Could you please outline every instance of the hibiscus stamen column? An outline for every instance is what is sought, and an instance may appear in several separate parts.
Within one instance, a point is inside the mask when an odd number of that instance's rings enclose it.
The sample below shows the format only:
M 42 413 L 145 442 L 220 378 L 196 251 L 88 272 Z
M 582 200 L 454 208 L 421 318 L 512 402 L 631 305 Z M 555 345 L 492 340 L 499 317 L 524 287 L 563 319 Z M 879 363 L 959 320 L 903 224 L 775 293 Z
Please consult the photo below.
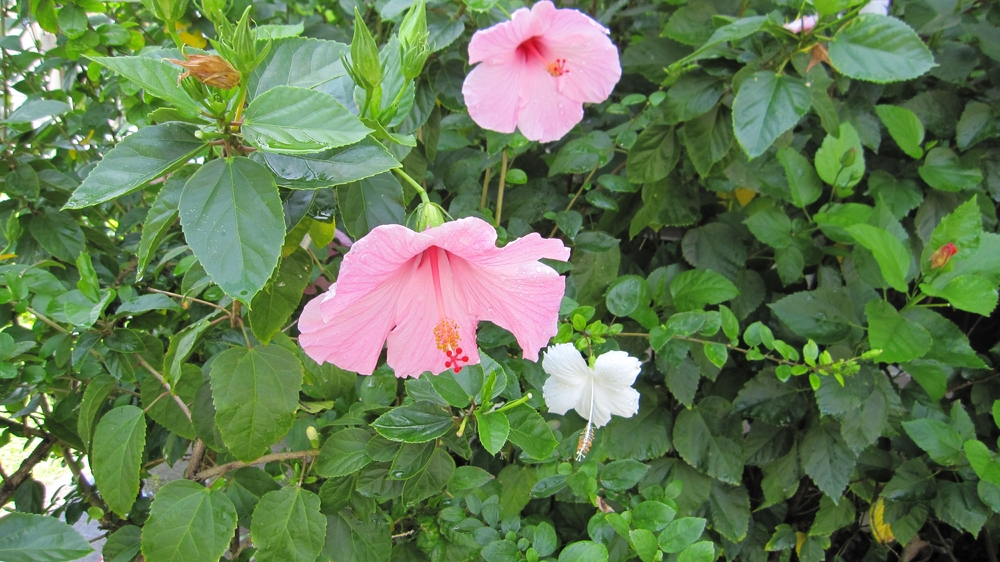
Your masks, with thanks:
M 463 355 L 463 351 L 460 345 L 460 336 L 458 323 L 446 315 L 440 278 L 439 261 L 439 253 L 443 250 L 433 247 L 427 250 L 431 269 L 436 301 L 440 320 L 434 329 L 435 344 L 448 358 L 445 363 L 445 368 L 450 368 L 457 374 L 461 369 L 461 363 L 467 363 L 469 359 L 468 355 Z

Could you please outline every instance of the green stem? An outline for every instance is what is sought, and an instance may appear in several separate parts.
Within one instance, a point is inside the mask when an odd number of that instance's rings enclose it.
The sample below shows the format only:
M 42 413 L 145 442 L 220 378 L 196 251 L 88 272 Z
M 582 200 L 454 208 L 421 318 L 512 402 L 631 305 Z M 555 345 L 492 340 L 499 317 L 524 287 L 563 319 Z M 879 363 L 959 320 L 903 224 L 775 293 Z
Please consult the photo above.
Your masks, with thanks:
M 165 22 L 165 27 L 169 35 L 174 42 L 177 48 L 183 50 L 184 43 L 180 36 L 179 32 L 176 29 L 176 22 Z
M 504 412 L 514 408 L 521 405 L 525 403 L 532 398 L 532 393 L 528 392 L 521 398 L 506 404 L 497 410 L 497 412 Z
M 495 226 L 500 227 L 503 200 L 508 162 L 508 154 L 505 148 L 503 152 L 499 180 L 496 215 L 495 218 Z
M 431 202 L 425 189 L 401 168 L 398 168 L 394 170 L 400 177 L 416 190 L 423 203 L 428 204 Z

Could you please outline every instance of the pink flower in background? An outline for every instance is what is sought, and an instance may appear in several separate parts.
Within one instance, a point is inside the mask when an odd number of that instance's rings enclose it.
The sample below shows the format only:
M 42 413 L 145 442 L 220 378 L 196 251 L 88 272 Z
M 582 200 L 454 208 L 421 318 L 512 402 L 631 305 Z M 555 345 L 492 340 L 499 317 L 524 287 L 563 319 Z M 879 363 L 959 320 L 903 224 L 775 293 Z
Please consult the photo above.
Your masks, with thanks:
M 398 377 L 416 377 L 427 371 L 435 373 L 479 363 L 476 334 L 479 320 L 491 321 L 513 333 L 527 360 L 537 360 L 539 351 L 557 331 L 558 312 L 566 282 L 555 270 L 537 261 L 542 258 L 566 261 L 570 251 L 557 239 L 543 239 L 535 232 L 498 249 L 494 227 L 477 218 L 465 218 L 417 233 L 400 225 L 381 225 L 355 243 L 342 262 L 338 279 L 325 295 L 314 298 L 306 306 L 299 320 L 299 342 L 308 355 L 319 363 L 330 362 L 343 369 L 369 375 L 375 370 L 384 342 L 388 348 L 387 362 Z
M 818 16 L 813 15 L 809 16 L 805 16 L 783 25 L 784 28 L 794 33 L 803 33 L 808 32 L 814 28 L 818 20 Z
M 545 142 L 558 140 L 583 119 L 582 103 L 598 103 L 607 99 L 621 75 L 618 51 L 607 35 L 608 30 L 583 13 L 570 9 L 556 9 L 552 3 L 546 0 L 537 3 L 531 9 L 523 8 L 514 11 L 511 20 L 474 33 L 469 46 L 469 64 L 481 63 L 469 73 L 463 85 L 463 93 L 471 118 L 483 128 L 510 134 L 517 127 L 527 139 Z

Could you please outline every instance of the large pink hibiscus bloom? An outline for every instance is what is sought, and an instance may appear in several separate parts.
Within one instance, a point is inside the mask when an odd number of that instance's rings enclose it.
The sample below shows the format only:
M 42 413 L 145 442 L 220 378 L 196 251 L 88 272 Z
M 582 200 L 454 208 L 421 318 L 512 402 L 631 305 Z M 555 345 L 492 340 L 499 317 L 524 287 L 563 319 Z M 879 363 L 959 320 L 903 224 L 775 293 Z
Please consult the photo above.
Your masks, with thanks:
M 511 20 L 475 33 L 469 45 L 469 64 L 480 63 L 468 75 L 463 85 L 463 93 L 471 118 L 483 128 L 510 134 L 517 126 L 526 138 L 545 142 L 558 140 L 583 119 L 582 103 L 598 103 L 607 99 L 621 75 L 618 51 L 607 35 L 609 31 L 582 12 L 570 9 L 556 9 L 552 3 L 546 0 L 537 3 L 530 9 L 524 8 L 514 11 Z
M 498 249 L 495 228 L 478 218 L 465 218 L 417 233 L 400 225 L 381 225 L 355 243 L 342 262 L 338 279 L 327 293 L 308 302 L 299 320 L 299 342 L 310 358 L 363 374 L 373 373 L 384 343 L 388 346 L 387 362 L 398 377 L 418 376 L 427 371 L 436 373 L 480 362 L 475 335 L 479 320 L 488 320 L 513 332 L 527 359 L 537 360 L 539 351 L 557 331 L 558 311 L 566 282 L 555 270 L 537 261 L 541 258 L 567 261 L 570 251 L 557 239 L 543 239 L 535 232 Z

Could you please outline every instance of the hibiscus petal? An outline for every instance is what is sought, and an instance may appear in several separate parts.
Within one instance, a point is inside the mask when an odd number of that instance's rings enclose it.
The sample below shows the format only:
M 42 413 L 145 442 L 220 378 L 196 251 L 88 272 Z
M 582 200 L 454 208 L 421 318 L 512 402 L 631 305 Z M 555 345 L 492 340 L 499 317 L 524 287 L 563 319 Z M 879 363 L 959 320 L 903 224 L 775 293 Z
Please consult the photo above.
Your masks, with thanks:
M 541 33 L 543 23 L 537 19 L 533 13 L 534 9 L 521 8 L 513 12 L 510 20 L 476 32 L 470 41 L 469 48 L 469 63 L 473 64 L 482 61 L 492 64 L 510 64 L 517 55 L 516 48 L 526 39 Z M 551 6 L 551 2 L 540 2 L 539 4 L 547 3 Z
M 397 377 L 417 377 L 426 372 L 437 374 L 447 369 L 445 363 L 450 360 L 436 344 L 434 330 L 442 319 L 437 302 L 430 261 L 426 256 L 417 268 L 399 288 L 397 296 L 398 302 L 395 318 L 396 325 L 388 335 L 387 344 L 387 362 L 394 370 Z M 441 292 L 445 317 L 457 323 L 459 330 L 459 342 L 463 356 L 469 356 L 463 365 L 480 363 L 475 333 L 478 320 L 471 316 L 461 294 L 456 289 L 452 271 L 447 259 L 442 256 L 439 260 Z
M 484 62 L 474 68 L 467 76 L 463 84 L 462 92 L 471 118 L 483 128 L 503 133 L 512 133 L 517 125 L 518 105 L 517 89 L 523 64 L 514 62 L 494 65 Z
M 621 68 L 617 49 L 608 36 L 608 30 L 587 15 L 575 10 L 555 10 L 546 20 L 546 25 L 540 40 L 544 46 L 547 58 L 565 60 L 563 67 L 567 72 L 557 78 L 558 91 L 575 102 L 598 103 L 606 100 L 621 76 Z
M 541 63 L 527 65 L 521 74 L 518 92 L 519 102 L 518 127 L 523 135 L 531 141 L 549 142 L 560 139 L 582 120 L 583 116 L 582 104 L 567 97 L 558 91 L 556 80 Z
M 412 267 L 411 260 L 432 244 L 432 238 L 399 225 L 382 225 L 372 230 L 369 234 L 357 241 L 343 259 L 338 277 L 336 298 L 324 299 L 321 308 L 324 320 L 329 321 L 338 316 L 342 311 L 368 296 L 399 273 L 404 266 Z M 393 297 L 387 302 L 395 302 Z
M 580 354 L 573 345 L 568 343 L 550 346 L 545 352 L 542 363 L 544 371 L 550 375 L 543 386 L 543 397 L 550 412 L 563 415 L 571 409 L 575 409 L 579 412 L 585 392 L 589 403 L 589 390 L 592 381 L 593 373 Z M 584 411 L 581 415 L 585 417 L 587 415 Z
M 597 375 L 597 388 L 595 394 L 594 423 L 599 427 L 609 422 L 611 414 L 627 417 L 635 415 L 638 411 L 640 395 L 632 386 L 641 369 L 641 362 L 635 358 L 622 351 L 611 351 L 600 356 L 595 362 L 594 369 Z M 598 420 L 604 421 L 598 425 Z
M 328 321 L 324 321 L 323 306 L 337 297 L 338 284 L 331 286 L 329 293 L 311 300 L 305 307 L 298 323 L 300 333 L 299 342 L 306 354 L 318 363 L 330 362 L 343 369 L 369 375 L 374 371 L 384 342 L 393 322 L 398 281 L 398 276 L 339 312 Z

